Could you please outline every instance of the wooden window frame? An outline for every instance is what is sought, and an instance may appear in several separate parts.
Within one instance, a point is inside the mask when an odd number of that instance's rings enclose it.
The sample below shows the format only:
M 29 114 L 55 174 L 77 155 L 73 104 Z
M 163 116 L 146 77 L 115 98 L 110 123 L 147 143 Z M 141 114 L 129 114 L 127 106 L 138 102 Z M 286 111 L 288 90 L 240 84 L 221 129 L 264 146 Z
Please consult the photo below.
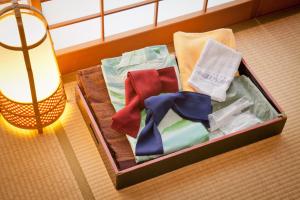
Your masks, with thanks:
M 228 26 L 264 14 L 299 4 L 300 0 L 288 0 L 276 2 L 276 4 L 271 0 L 237 0 L 207 9 L 208 0 L 204 0 L 202 10 L 166 21 L 158 23 L 159 2 L 163 0 L 146 0 L 106 11 L 104 11 L 104 0 L 100 0 L 100 12 L 98 13 L 66 21 L 50 25 L 49 28 L 53 29 L 100 17 L 101 23 L 101 36 L 96 40 L 76 45 L 62 49 L 56 51 L 58 63 L 62 74 L 64 74 L 99 64 L 102 58 L 118 56 L 125 52 L 151 45 L 164 44 L 170 44 L 173 40 L 173 33 L 177 31 L 194 32 L 201 32 Z M 153 24 L 108 37 L 105 36 L 105 26 L 104 24 L 105 16 L 144 6 L 150 4 L 154 4 L 154 17 Z M 48 0 L 27 0 L 29 4 L 34 6 L 42 11 L 41 2 Z M 2 3 L 9 2 L 9 0 L 0 0 L 0 4 Z
M 103 57 L 104 58 L 118 56 L 125 52 L 151 45 L 164 44 L 170 44 L 173 40 L 173 33 L 177 31 L 196 32 L 205 31 L 226 26 L 249 19 L 251 15 L 253 5 L 253 0 L 237 0 L 230 2 L 211 8 L 207 8 L 208 0 L 204 0 L 202 5 L 203 9 L 193 13 L 178 17 L 158 23 L 159 2 L 163 0 L 148 0 L 120 7 L 112 10 L 104 11 L 103 4 L 104 0 L 100 0 L 100 13 L 95 14 L 50 25 L 50 29 L 57 28 L 76 23 L 100 17 L 101 23 L 101 36 L 99 39 L 84 43 L 61 49 L 56 51 L 59 64 L 62 74 L 68 73 L 91 66 L 98 65 Z M 105 16 L 144 6 L 150 4 L 154 4 L 154 16 L 153 24 L 114 35 L 106 37 L 104 24 Z

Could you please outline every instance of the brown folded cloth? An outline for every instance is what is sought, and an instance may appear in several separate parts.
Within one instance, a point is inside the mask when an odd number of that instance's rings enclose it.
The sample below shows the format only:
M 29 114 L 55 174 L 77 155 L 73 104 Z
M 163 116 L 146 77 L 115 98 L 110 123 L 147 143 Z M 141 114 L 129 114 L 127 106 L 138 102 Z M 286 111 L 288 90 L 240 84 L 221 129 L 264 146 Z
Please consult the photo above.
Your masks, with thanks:
M 135 159 L 129 143 L 125 135 L 117 132 L 110 127 L 112 122 L 112 116 L 114 115 L 115 111 L 111 103 L 106 87 L 102 72 L 99 66 L 95 66 L 97 67 L 93 67 L 79 71 L 77 75 L 78 84 L 83 90 L 88 101 L 96 117 L 97 122 L 102 133 L 106 141 L 107 142 L 114 157 L 117 162 L 118 166 L 121 170 L 136 165 Z

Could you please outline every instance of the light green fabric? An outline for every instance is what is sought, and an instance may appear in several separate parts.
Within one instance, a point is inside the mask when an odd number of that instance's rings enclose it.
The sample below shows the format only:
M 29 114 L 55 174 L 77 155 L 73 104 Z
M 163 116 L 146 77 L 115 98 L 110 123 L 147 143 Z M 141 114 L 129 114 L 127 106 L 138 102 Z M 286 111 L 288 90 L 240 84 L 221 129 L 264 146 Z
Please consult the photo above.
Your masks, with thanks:
M 242 76 L 236 77 L 233 81 L 230 87 L 227 91 L 226 97 L 226 101 L 224 102 L 220 102 L 212 101 L 213 108 L 213 112 L 214 112 L 231 104 L 235 101 L 242 97 L 246 97 L 247 98 L 253 102 L 253 107 L 252 105 L 249 109 L 251 113 L 252 113 L 261 120 L 264 121 L 276 118 L 278 115 L 278 113 L 260 91 L 249 78 L 243 75 Z
M 260 91 L 249 78 L 243 75 L 242 76 L 236 77 L 234 79 L 230 87 L 227 91 L 226 97 L 226 101 L 224 102 L 220 102 L 212 101 L 213 108 L 213 112 L 215 112 L 219 110 L 228 106 L 237 100 L 243 97 L 244 97 L 248 98 L 252 103 L 253 101 L 253 105 L 249 107 L 249 112 L 256 116 L 259 120 L 264 121 L 265 121 L 276 118 L 278 115 L 278 113 Z M 209 135 L 210 139 L 215 139 L 213 138 L 219 137 L 225 134 L 224 132 L 220 131 L 214 131 L 214 133 L 210 133 Z M 243 122 L 238 122 L 241 123 Z M 251 122 L 246 122 L 249 123 Z
M 124 83 L 128 71 L 147 69 L 159 69 L 167 67 L 174 66 L 177 74 L 178 84 L 181 87 L 178 69 L 174 55 L 169 55 L 167 47 L 164 44 L 159 46 L 153 46 L 125 53 L 120 57 L 106 59 L 102 60 L 102 70 L 110 98 L 114 108 L 117 111 L 121 109 L 125 106 L 125 88 Z M 158 128 L 162 136 L 163 145 L 165 154 L 166 154 L 209 140 L 208 132 L 202 123 L 193 122 L 181 118 L 174 112 L 170 110 L 161 122 Z M 157 157 L 157 156 L 135 156 L 137 162 L 145 161 Z M 134 153 L 137 139 L 127 136 L 127 137 Z M 144 125 L 146 114 L 144 109 L 141 113 L 142 117 L 139 133 L 144 128 L 145 124 Z

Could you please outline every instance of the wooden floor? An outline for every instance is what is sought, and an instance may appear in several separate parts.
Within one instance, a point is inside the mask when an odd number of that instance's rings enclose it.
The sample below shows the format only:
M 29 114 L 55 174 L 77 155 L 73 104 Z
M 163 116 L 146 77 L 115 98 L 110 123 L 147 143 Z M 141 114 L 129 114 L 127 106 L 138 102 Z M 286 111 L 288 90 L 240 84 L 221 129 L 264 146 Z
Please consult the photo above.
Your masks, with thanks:
M 231 27 L 235 32 L 238 48 L 258 76 L 287 113 L 288 121 L 282 134 L 248 146 L 208 159 L 120 191 L 115 190 L 110 180 L 74 99 L 74 74 L 64 77 L 67 94 L 69 100 L 65 111 L 61 119 L 52 126 L 47 128 L 44 135 L 38 135 L 33 132 L 21 130 L 10 126 L 0 116 L 0 199 L 126 199 L 210 199 L 300 199 L 300 136 L 299 125 L 300 103 L 300 7 L 245 22 Z

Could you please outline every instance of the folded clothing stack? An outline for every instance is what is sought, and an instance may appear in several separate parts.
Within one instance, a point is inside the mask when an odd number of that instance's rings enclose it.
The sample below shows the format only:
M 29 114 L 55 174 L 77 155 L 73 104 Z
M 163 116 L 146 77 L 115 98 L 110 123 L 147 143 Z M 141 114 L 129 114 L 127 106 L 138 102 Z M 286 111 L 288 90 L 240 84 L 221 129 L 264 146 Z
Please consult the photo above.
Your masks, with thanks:
M 175 57 L 169 54 L 166 45 L 153 46 L 125 53 L 120 57 L 104 59 L 101 67 L 111 102 L 116 112 L 112 118 L 112 128 L 120 133 L 126 135 L 137 162 L 144 161 L 207 141 L 212 138 L 233 132 L 275 117 L 279 114 L 270 104 L 252 82 L 244 75 L 238 77 L 238 68 L 242 58 L 241 54 L 235 51 L 235 40 L 231 29 L 220 29 L 204 33 L 188 33 L 178 32 L 174 34 L 174 44 L 180 70 L 179 74 Z M 181 85 L 181 80 L 183 84 L 183 92 Z M 210 130 L 208 121 L 210 121 Z
M 117 112 L 126 107 L 126 101 L 125 80 L 126 82 L 128 72 L 131 72 L 139 70 L 159 70 L 173 66 L 176 73 L 177 84 L 180 91 L 181 88 L 181 84 L 177 65 L 175 57 L 169 54 L 166 45 L 156 46 L 148 47 L 130 52 L 125 53 L 120 57 L 106 59 L 102 60 L 102 66 L 101 66 L 105 81 L 111 102 Z M 170 153 L 183 148 L 196 144 L 200 142 L 207 141 L 209 137 L 209 133 L 202 123 L 198 122 L 194 122 L 184 119 L 172 110 L 170 110 L 157 127 L 161 135 L 161 138 L 164 150 L 164 154 Z M 141 131 L 145 126 L 145 122 L 146 114 L 145 109 L 141 109 L 140 115 L 141 117 L 137 138 L 126 135 L 133 151 L 135 155 L 135 152 L 137 140 Z M 135 156 L 137 162 L 148 160 L 156 157 L 159 155 L 147 155 L 143 156 Z M 179 142 L 184 136 L 185 142 L 183 143 Z M 153 88 L 157 86 L 152 84 Z M 124 135 L 128 133 L 120 133 Z M 130 127 L 130 124 L 126 125 Z
M 209 115 L 211 128 L 210 139 L 234 132 L 251 126 L 255 124 L 260 123 L 265 120 L 271 119 L 277 116 L 277 112 L 248 78 L 244 76 L 238 77 L 234 79 L 234 77 L 239 75 L 238 70 L 242 57 L 240 53 L 234 50 L 235 46 L 235 40 L 231 29 L 220 29 L 204 33 L 188 33 L 178 32 L 174 34 L 174 44 L 181 74 L 181 78 L 184 90 L 190 90 L 211 96 L 214 111 L 220 110 Z M 249 110 L 245 112 L 235 113 L 228 113 L 236 105 L 233 100 L 243 99 L 247 97 L 254 105 L 248 105 Z M 213 119 L 219 119 L 218 123 Z
M 178 32 L 174 33 L 174 38 L 173 36 L 175 50 L 180 72 L 181 81 L 183 85 L 183 91 L 195 91 L 188 83 L 188 79 L 189 79 L 195 66 L 201 55 L 206 44 L 209 39 L 213 39 L 231 48 L 235 49 L 236 45 L 235 38 L 233 33 L 231 29 L 219 29 L 211 31 L 202 33 L 192 33 Z

